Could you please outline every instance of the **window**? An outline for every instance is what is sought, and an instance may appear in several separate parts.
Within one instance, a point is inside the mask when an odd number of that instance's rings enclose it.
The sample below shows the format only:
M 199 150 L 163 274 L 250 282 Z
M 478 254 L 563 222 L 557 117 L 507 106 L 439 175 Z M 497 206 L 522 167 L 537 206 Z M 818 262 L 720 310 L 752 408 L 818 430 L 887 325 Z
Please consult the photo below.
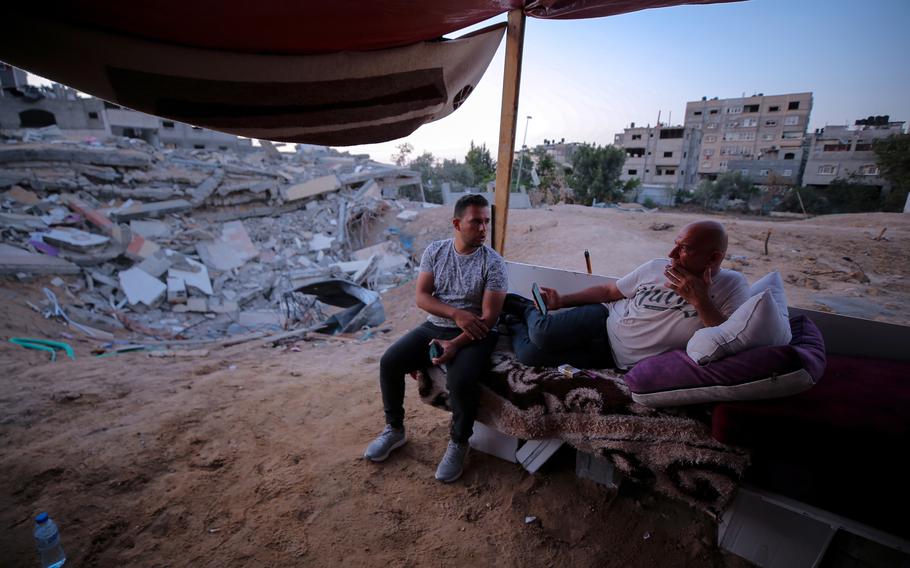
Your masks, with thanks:
M 717 137 L 713 135 L 710 135 L 705 137 L 705 142 L 708 143 L 716 142 L 717 138 Z
M 749 170 L 747 169 L 741 169 L 740 172 L 743 176 L 749 176 Z
M 758 120 L 755 118 L 747 118 L 743 120 L 742 125 L 744 127 L 754 127 L 758 125 Z
M 742 140 L 751 141 L 751 140 L 755 140 L 756 136 L 755 132 L 744 132 L 746 133 L 742 133 Z
M 818 167 L 817 172 L 820 175 L 835 175 L 837 172 L 837 165 L 822 165 Z
M 772 105 L 774 106 L 769 106 L 768 111 L 769 112 L 779 112 L 780 108 L 778 105 Z
M 767 120 L 763 123 L 765 127 L 774 127 L 778 124 L 777 120 Z
M 663 157 L 666 158 L 671 158 L 673 154 L 673 152 L 671 151 L 667 151 L 663 152 Z
M 727 107 L 726 109 L 726 113 L 729 114 L 738 114 L 742 113 L 743 107 L 741 106 L 734 106 L 732 107 Z
M 627 171 L 628 175 L 637 175 L 637 169 L 630 169 Z
M 872 150 L 872 145 L 871 143 L 867 143 L 857 142 L 855 146 L 855 150 L 858 151 L 868 151 Z
M 710 122 L 706 124 L 706 129 L 716 129 L 718 125 L 718 123 L 714 122 Z
M 205 149 L 205 145 L 203 144 L 194 144 L 194 149 Z
M 656 175 L 658 176 L 663 175 L 663 170 L 660 168 L 656 168 L 655 176 Z
M 799 124 L 799 117 L 797 116 L 787 116 L 784 121 L 784 125 L 795 125 Z
M 172 121 L 162 121 L 162 127 L 165 128 L 171 128 L 171 129 L 175 127 L 175 123 Z
M 800 105 L 799 101 L 790 101 L 788 105 L 788 110 L 798 110 Z
M 88 115 L 89 119 L 98 119 L 99 117 L 98 113 L 96 112 L 89 112 Z
M 710 115 L 714 115 L 718 114 L 719 110 L 720 109 L 709 109 L 709 113 Z
M 660 139 L 683 139 L 684 129 L 680 128 L 669 128 L 660 130 Z
M 702 111 L 696 111 L 692 114 L 695 116 L 700 116 L 702 115 Z
M 704 150 L 703 154 L 705 158 L 709 158 L 714 155 L 715 150 L 711 148 L 709 148 Z
M 762 135 L 762 140 L 768 141 L 773 140 L 776 138 L 775 134 L 767 133 Z
M 675 175 L 675 169 L 669 169 L 665 170 L 665 172 L 666 175 Z
M 639 158 L 644 156 L 645 148 L 628 148 L 626 150 L 628 157 Z
M 879 167 L 874 164 L 868 164 L 860 167 L 857 171 L 859 175 L 874 176 L 879 175 Z
M 790 169 L 784 169 L 782 173 L 783 177 L 792 177 L 792 170 Z
M 641 134 L 633 134 L 632 136 L 632 140 L 640 140 L 641 138 Z
M 784 154 L 784 159 L 787 160 L 791 160 L 795 159 L 795 153 L 789 152 Z
M 757 104 L 751 104 L 749 105 L 745 105 L 743 109 L 743 112 L 748 113 L 755 113 L 759 112 L 759 105 Z
M 850 144 L 837 143 L 835 144 L 826 144 L 822 147 L 824 152 L 829 152 L 850 151 Z
M 782 138 L 785 139 L 799 139 L 802 137 L 802 133 L 798 131 L 792 131 L 790 132 L 783 132 L 782 134 Z
M 769 175 L 770 171 L 767 169 L 762 169 L 760 170 L 759 171 L 759 176 L 765 177 Z
M 726 161 L 722 161 L 719 163 L 719 167 L 722 169 L 726 169 L 727 167 L 728 162 Z

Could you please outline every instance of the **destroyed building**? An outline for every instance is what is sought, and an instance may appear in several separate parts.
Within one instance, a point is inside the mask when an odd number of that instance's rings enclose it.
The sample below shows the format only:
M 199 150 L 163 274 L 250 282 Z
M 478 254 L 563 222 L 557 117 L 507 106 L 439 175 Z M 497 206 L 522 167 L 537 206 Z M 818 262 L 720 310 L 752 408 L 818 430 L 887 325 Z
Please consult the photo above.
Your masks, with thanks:
M 206 340 L 257 331 L 274 332 L 300 327 L 329 332 L 351 332 L 381 323 L 383 316 L 378 291 L 411 279 L 415 260 L 411 255 L 412 241 L 400 230 L 425 204 L 396 201 L 398 187 L 419 183 L 419 174 L 357 156 L 343 155 L 327 147 L 301 145 L 296 153 L 280 152 L 267 141 L 257 152 L 161 149 L 135 138 L 67 140 L 54 128 L 2 133 L 7 142 L 0 145 L 0 273 L 23 280 L 46 274 L 60 275 L 43 306 L 31 306 L 46 316 L 63 318 L 74 331 L 108 341 L 121 329 L 145 338 Z M 386 231 L 383 218 L 393 220 Z

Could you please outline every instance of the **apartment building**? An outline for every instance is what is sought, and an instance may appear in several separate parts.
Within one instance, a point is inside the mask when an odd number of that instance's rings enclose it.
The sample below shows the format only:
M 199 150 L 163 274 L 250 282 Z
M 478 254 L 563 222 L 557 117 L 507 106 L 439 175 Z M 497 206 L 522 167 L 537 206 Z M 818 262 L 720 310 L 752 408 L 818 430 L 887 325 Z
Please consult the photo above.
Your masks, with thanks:
M 804 141 L 813 102 L 812 92 L 805 92 L 766 96 L 762 93 L 748 97 L 722 99 L 714 98 L 687 102 L 684 126 L 701 132 L 701 140 L 696 182 L 706 179 L 716 179 L 718 174 L 736 169 L 757 176 L 756 183 L 772 175 L 787 184 L 799 184 L 800 167 L 805 153 Z M 764 161 L 763 166 L 747 162 Z
M 904 121 L 890 121 L 889 115 L 883 116 L 871 116 L 866 119 L 856 120 L 853 126 L 841 125 L 827 126 L 817 130 L 811 135 L 808 159 L 802 184 L 820 187 L 828 186 L 833 180 L 848 178 L 856 182 L 881 186 L 887 184 L 880 174 L 872 146 L 875 140 L 886 138 L 904 132 Z
M 639 179 L 644 186 L 659 185 L 679 189 L 687 186 L 687 182 L 693 179 L 697 168 L 698 151 L 701 134 L 697 129 L 689 128 L 680 125 L 672 126 L 664 125 L 637 127 L 634 122 L 629 127 L 614 136 L 614 145 L 623 149 L 626 153 L 626 159 L 620 179 L 625 182 L 630 179 Z

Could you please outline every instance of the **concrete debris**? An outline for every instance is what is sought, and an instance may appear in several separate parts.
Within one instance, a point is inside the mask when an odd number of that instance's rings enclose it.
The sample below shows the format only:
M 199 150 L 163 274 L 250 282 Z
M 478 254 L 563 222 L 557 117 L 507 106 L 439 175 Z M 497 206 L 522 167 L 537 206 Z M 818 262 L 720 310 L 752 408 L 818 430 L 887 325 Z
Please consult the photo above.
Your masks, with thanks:
M 91 250 L 95 247 L 106 244 L 110 241 L 109 237 L 95 234 L 71 228 L 57 228 L 42 234 L 42 239 L 46 242 L 55 246 L 84 252 Z
M 140 140 L 115 137 L 84 142 L 66 138 L 57 127 L 3 132 L 7 142 L 0 151 L 0 272 L 25 280 L 32 274 L 69 274 L 81 277 L 55 285 L 79 320 L 103 329 L 91 338 L 132 333 L 131 342 L 142 344 L 141 336 L 204 343 L 256 332 L 264 336 L 280 331 L 299 341 L 307 331 L 356 331 L 383 321 L 382 302 L 377 292 L 414 278 L 410 252 L 415 236 L 405 234 L 402 227 L 419 215 L 420 204 L 394 205 L 399 186 L 420 184 L 420 173 L 370 161 L 368 157 L 343 155 L 327 147 L 298 145 L 296 153 L 279 152 L 274 144 L 262 143 L 262 150 L 254 153 L 156 148 Z
M 312 197 L 325 193 L 337 190 L 341 187 L 341 182 L 335 174 L 325 176 L 313 179 L 306 182 L 294 185 L 285 190 L 285 199 L 288 201 L 294 201 L 305 198 Z
M 82 271 L 77 265 L 62 259 L 42 254 L 37 254 L 6 244 L 0 243 L 0 274 L 16 275 L 20 273 L 33 274 L 78 274 Z
M 170 234 L 171 230 L 170 226 L 165 222 L 154 220 L 132 220 L 129 225 L 132 232 L 141 236 L 147 239 L 165 238 Z
M 161 299 L 167 288 L 161 281 L 138 268 L 134 267 L 119 273 L 119 281 L 121 290 L 123 291 L 131 305 L 136 305 L 142 303 L 148 306 L 153 306 L 157 301 Z

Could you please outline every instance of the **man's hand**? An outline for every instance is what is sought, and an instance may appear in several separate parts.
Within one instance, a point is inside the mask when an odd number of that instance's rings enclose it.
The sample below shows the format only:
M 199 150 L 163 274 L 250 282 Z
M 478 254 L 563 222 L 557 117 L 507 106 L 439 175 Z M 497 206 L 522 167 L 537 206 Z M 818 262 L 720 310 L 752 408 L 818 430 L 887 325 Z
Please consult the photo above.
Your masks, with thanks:
M 665 275 L 669 281 L 664 285 L 675 292 L 690 304 L 697 309 L 705 307 L 706 302 L 710 302 L 708 291 L 711 281 L 710 269 L 706 269 L 702 277 L 698 277 L 680 266 L 668 265 L 665 271 Z
M 490 332 L 488 327 L 481 317 L 465 310 L 457 309 L 452 313 L 452 318 L 461 329 L 467 334 L 470 339 L 475 340 L 483 339 Z
M 562 299 L 558 291 L 552 288 L 544 287 L 540 287 L 540 291 L 547 308 L 550 310 L 559 310 L 562 306 Z
M 435 358 L 431 358 L 431 362 L 436 365 L 446 364 L 454 358 L 459 349 L 458 345 L 454 341 L 441 339 L 435 339 L 430 341 L 430 344 L 436 343 L 444 350 L 441 356 Z

